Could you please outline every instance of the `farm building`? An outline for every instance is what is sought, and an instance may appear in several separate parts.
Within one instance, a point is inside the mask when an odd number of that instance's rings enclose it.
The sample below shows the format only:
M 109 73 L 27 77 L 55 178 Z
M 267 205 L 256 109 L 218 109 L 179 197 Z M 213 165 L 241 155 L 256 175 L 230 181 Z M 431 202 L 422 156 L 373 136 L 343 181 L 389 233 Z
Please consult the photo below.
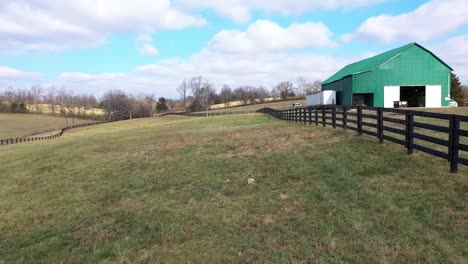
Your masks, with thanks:
M 322 90 L 335 90 L 337 94 L 337 104 L 344 105 L 355 105 L 362 104 L 377 107 L 394 107 L 394 101 L 407 101 L 409 107 L 437 107 L 449 105 L 450 83 L 452 68 L 431 52 L 417 43 L 411 43 L 406 45 L 346 66 L 322 83 Z

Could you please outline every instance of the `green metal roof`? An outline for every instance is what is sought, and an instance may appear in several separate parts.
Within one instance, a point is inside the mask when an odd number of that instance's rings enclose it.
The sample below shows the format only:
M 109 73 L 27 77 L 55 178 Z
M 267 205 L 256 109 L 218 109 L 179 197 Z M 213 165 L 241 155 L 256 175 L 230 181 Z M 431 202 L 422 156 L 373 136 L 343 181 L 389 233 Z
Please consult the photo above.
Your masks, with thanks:
M 375 56 L 348 65 L 336 73 L 326 80 L 321 83 L 324 84 L 328 84 L 342 79 L 348 76 L 358 74 L 365 72 L 371 71 L 375 69 L 398 56 L 414 45 L 418 46 L 424 50 L 429 53 L 446 66 L 451 70 L 453 70 L 452 68 L 431 52 L 420 45 L 416 43 L 411 43 L 401 47 L 391 50 Z

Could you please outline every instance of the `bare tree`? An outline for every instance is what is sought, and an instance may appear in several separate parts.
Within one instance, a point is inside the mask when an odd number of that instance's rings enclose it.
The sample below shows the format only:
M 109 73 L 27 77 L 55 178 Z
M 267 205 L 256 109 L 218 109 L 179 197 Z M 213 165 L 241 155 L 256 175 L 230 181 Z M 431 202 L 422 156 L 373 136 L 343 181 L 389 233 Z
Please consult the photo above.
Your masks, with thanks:
M 185 112 L 186 110 L 186 100 L 187 94 L 188 92 L 191 88 L 189 84 L 186 80 L 183 80 L 181 84 L 177 87 L 177 91 L 182 98 L 183 100 L 183 106 Z
M 44 92 L 44 88 L 38 85 L 36 85 L 31 88 L 31 90 L 30 88 L 29 95 L 31 99 L 31 102 L 34 106 L 36 110 L 36 112 L 39 112 L 39 104 L 41 99 Z
M 191 78 L 187 83 L 192 93 L 193 97 L 193 101 L 191 107 L 192 111 L 204 110 L 208 111 L 209 105 L 211 102 L 215 93 L 213 86 L 209 82 L 209 81 L 200 76 Z
M 84 110 L 84 106 L 81 104 L 83 103 L 82 96 L 78 95 L 74 95 L 73 92 L 70 92 L 70 94 L 68 98 L 67 105 L 66 105 L 68 112 L 69 116 L 72 118 L 72 124 L 75 124 L 75 119 L 80 116 L 80 114 L 82 107 Z
M 252 102 L 258 97 L 257 95 L 257 91 L 256 87 L 250 86 L 241 86 L 237 88 L 233 91 L 233 92 L 236 98 L 237 99 L 243 102 L 243 104 L 248 104 L 246 103 Z
M 220 93 L 220 96 L 222 101 L 225 105 L 225 107 L 227 107 L 227 103 L 232 100 L 233 96 L 233 93 L 231 87 L 227 85 L 224 85 Z
M 294 87 L 292 83 L 287 81 L 282 81 L 284 82 L 280 82 L 276 87 L 276 88 L 279 92 L 280 96 L 283 100 L 285 100 L 295 95 L 294 91 Z
M 206 86 L 201 87 L 199 94 L 200 101 L 202 105 L 202 107 L 206 109 L 206 114 L 208 117 L 208 113 L 209 107 L 212 101 L 214 96 L 215 96 L 216 92 L 211 84 L 204 85 Z
M 55 97 L 55 100 L 60 109 L 60 114 L 64 117 L 66 122 L 66 126 L 68 126 L 68 119 L 69 115 L 68 110 L 68 106 L 70 99 L 70 95 L 68 91 L 63 88 L 62 88 L 58 90 Z
M 264 87 L 260 86 L 261 87 L 258 87 L 256 92 L 257 98 L 261 101 L 259 102 L 264 102 L 266 98 L 268 98 L 270 96 L 270 92 Z
M 149 94 L 145 96 L 146 103 L 147 101 L 151 106 L 151 116 L 154 116 L 156 107 L 156 96 L 153 94 Z
M 102 101 L 105 106 L 106 111 L 109 119 L 132 119 L 134 110 L 134 99 L 122 91 L 120 90 L 111 90 L 106 92 L 102 98 Z
M 311 82 L 301 77 L 300 76 L 297 80 L 298 84 L 299 92 L 301 96 L 305 96 L 305 95 L 317 92 L 321 90 L 321 82 L 318 80 Z
M 57 91 L 56 91 L 55 87 L 50 87 L 48 88 L 47 88 L 45 93 L 43 97 L 44 103 L 49 104 L 51 108 L 51 111 L 54 116 L 56 115 L 56 103 L 57 105 L 56 99 L 56 95 Z

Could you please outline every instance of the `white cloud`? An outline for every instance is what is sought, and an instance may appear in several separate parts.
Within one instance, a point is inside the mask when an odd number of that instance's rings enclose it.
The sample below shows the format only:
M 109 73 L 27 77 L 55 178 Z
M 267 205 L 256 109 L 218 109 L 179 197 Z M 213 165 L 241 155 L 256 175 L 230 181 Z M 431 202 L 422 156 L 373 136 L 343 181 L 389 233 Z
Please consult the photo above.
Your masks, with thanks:
M 153 46 L 150 44 L 144 44 L 139 50 L 142 55 L 149 56 L 156 56 L 158 54 L 158 50 Z
M 0 45 L 0 51 L 5 52 L 33 51 L 40 50 L 53 51 L 76 47 L 87 47 L 99 45 L 105 42 L 110 35 L 120 32 L 133 32 L 171 30 L 207 24 L 203 18 L 183 13 L 171 6 L 170 0 L 135 0 L 131 1 L 123 0 L 92 0 L 70 1 L 26 0 L 18 0 L 16 1 L 1 1 L 0 6 L 0 37 L 2 41 Z
M 293 1 L 289 0 L 257 0 L 255 1 L 249 1 L 250 5 L 259 10 L 274 13 L 278 13 L 284 15 L 301 14 L 313 10 L 336 9 L 354 9 L 354 8 L 378 4 L 387 1 L 385 0 L 330 0 L 326 1 L 320 0 L 297 0 Z
M 185 10 L 196 9 L 210 9 L 225 17 L 227 17 L 239 23 L 245 23 L 250 20 L 252 12 L 258 11 L 271 14 L 289 15 L 302 14 L 311 11 L 329 9 L 351 9 L 359 7 L 378 4 L 387 0 L 330 0 L 326 1 L 320 0 L 254 0 L 256 1 L 248 0 L 200 0 L 196 1 L 190 0 L 175 0 L 175 5 Z
M 254 59 L 248 54 L 226 54 L 208 50 L 204 50 L 186 60 L 173 59 L 163 60 L 156 63 L 137 67 L 133 73 L 113 73 L 91 74 L 80 72 L 74 72 L 62 73 L 53 85 L 66 87 L 81 93 L 91 93 L 99 96 L 110 89 L 119 89 L 136 94 L 143 93 L 148 93 L 171 98 L 177 98 L 176 88 L 180 83 L 184 79 L 199 75 L 203 76 L 215 84 L 216 88 L 221 88 L 225 83 L 234 87 L 242 85 L 261 85 L 271 88 L 279 82 L 285 80 L 294 81 L 300 76 L 311 80 L 324 79 L 350 61 L 322 55 L 308 54 L 294 55 L 283 53 L 270 53 L 261 54 Z
M 340 39 L 341 41 L 345 43 L 349 43 L 353 40 L 354 36 L 352 34 L 348 33 L 344 34 L 340 37 Z
M 343 66 L 346 61 L 329 56 L 310 54 L 305 54 L 267 53 L 259 54 L 254 58 L 248 54 L 227 54 L 214 51 L 205 50 L 186 60 L 166 60 L 153 64 L 140 66 L 135 71 L 150 78 L 166 80 L 168 86 L 163 88 L 168 89 L 167 93 L 173 97 L 176 97 L 175 88 L 183 79 L 194 76 L 201 75 L 213 82 L 218 87 L 227 84 L 232 86 L 249 85 L 263 85 L 269 87 L 275 86 L 278 82 L 286 80 L 294 81 L 299 76 L 313 80 L 326 78 L 340 67 Z
M 43 81 L 43 77 L 40 73 L 34 72 L 30 72 L 12 68 L 3 66 L 0 66 L 0 89 L 9 87 L 22 88 L 30 87 L 35 84 L 39 83 Z
M 139 47 L 138 49 L 141 54 L 145 56 L 155 56 L 159 53 L 157 49 L 153 46 L 152 41 L 152 37 L 148 34 L 141 34 L 138 38 L 138 42 Z
M 241 1 L 237 0 L 199 0 L 195 1 L 191 0 L 175 0 L 175 5 L 181 8 L 186 10 L 201 9 L 210 9 L 214 10 L 219 14 L 230 19 L 239 23 L 245 23 L 249 21 L 250 17 L 250 8 L 246 2 L 242 0 Z
M 468 62 L 466 58 L 468 58 L 468 34 L 464 34 L 449 39 L 443 42 L 433 46 L 429 48 L 438 56 L 453 68 L 455 73 L 457 74 L 465 85 L 468 84 Z
M 426 41 L 439 38 L 458 29 L 464 25 L 468 24 L 468 1 L 464 0 L 433 0 L 422 5 L 411 12 L 398 15 L 391 15 L 385 14 L 367 19 L 357 30 L 356 35 L 360 38 L 373 39 L 388 43 L 404 40 L 405 41 Z
M 42 75 L 38 73 L 34 72 L 28 72 L 15 69 L 8 67 L 0 66 L 0 79 L 7 80 L 19 80 L 17 79 L 24 80 L 40 80 L 42 77 Z
M 138 72 L 124 73 L 108 73 L 92 74 L 81 72 L 70 72 L 66 73 L 62 73 L 54 83 L 53 86 L 64 87 L 78 93 L 93 94 L 99 97 L 111 89 L 119 89 L 132 94 L 153 94 L 159 97 L 160 96 L 171 98 L 175 98 L 178 96 L 175 89 L 182 79 L 174 75 L 161 77 L 155 75 L 139 74 Z
M 268 20 L 258 20 L 249 26 L 246 31 L 230 30 L 223 30 L 214 36 L 209 45 L 210 49 L 227 52 L 264 52 L 306 48 L 313 47 L 335 47 L 336 43 L 331 40 L 332 33 L 325 24 L 320 22 L 316 23 L 291 24 L 288 28 L 284 28 L 276 23 Z
M 326 78 L 345 64 L 352 61 L 335 58 L 331 56 L 306 53 L 290 53 L 289 50 L 312 47 L 335 46 L 336 44 L 331 39 L 332 32 L 322 23 L 315 23 L 293 24 L 285 28 L 271 21 L 260 20 L 250 25 L 245 32 L 237 31 L 223 31 L 219 33 L 211 40 L 206 48 L 186 59 L 168 59 L 137 67 L 133 73 L 112 75 L 108 73 L 92 75 L 81 73 L 63 73 L 59 79 L 61 85 L 78 89 L 87 89 L 99 94 L 111 88 L 117 88 L 136 93 L 153 93 L 158 96 L 177 97 L 175 89 L 182 80 L 194 76 L 201 75 L 213 82 L 218 87 L 227 84 L 232 86 L 249 85 L 260 85 L 271 87 L 284 80 L 294 81 L 299 76 L 312 80 L 322 79 Z M 151 37 L 147 34 L 139 35 L 138 42 L 147 43 L 152 41 Z

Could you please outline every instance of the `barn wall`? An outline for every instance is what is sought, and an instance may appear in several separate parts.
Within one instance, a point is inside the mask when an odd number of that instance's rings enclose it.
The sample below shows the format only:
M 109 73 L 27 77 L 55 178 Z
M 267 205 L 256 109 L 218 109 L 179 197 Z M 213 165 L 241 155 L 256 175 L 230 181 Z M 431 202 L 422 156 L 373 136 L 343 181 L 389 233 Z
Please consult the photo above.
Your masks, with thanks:
M 384 86 L 412 86 L 441 85 L 442 89 L 441 100 L 441 106 L 448 106 L 448 102 L 444 98 L 449 95 L 450 87 L 450 69 L 425 50 L 415 45 L 392 60 L 375 70 L 364 73 L 353 75 L 352 80 L 353 93 L 374 93 L 374 106 L 379 107 L 384 106 Z
M 344 105 L 351 106 L 352 104 L 352 80 L 351 76 L 350 76 L 341 80 L 331 83 L 322 85 L 322 90 L 335 90 L 337 93 L 337 104 L 340 105 Z

